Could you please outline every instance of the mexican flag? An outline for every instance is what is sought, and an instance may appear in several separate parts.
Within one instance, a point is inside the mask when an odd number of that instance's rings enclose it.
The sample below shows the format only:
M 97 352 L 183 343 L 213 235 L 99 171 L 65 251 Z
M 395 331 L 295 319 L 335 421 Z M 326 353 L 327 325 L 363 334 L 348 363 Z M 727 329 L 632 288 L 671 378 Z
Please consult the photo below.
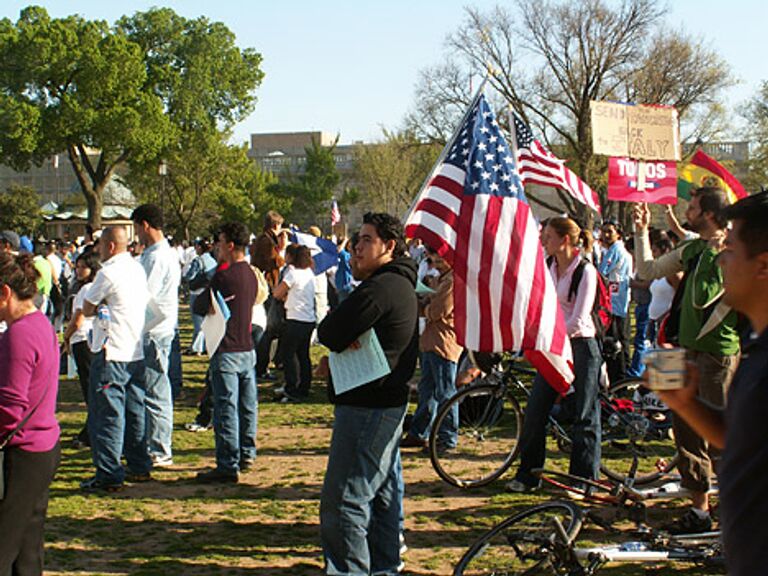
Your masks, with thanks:
M 706 186 L 715 186 L 723 189 L 726 193 L 728 200 L 731 204 L 748 195 L 739 181 L 727 170 L 715 160 L 699 149 L 695 153 L 689 162 L 678 170 L 677 196 L 690 201 L 690 189 Z

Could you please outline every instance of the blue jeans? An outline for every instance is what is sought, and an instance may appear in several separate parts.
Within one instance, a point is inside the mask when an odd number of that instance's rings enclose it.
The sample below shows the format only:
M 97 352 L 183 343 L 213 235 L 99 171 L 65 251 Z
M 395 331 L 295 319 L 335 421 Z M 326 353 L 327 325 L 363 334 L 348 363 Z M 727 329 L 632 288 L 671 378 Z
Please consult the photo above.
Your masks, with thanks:
M 574 421 L 571 434 L 572 446 L 569 473 L 586 478 L 597 479 L 599 471 L 601 447 L 601 429 L 599 395 L 599 371 L 602 360 L 597 341 L 593 338 L 572 338 L 571 343 L 573 349 L 575 378 L 573 385 L 575 391 L 572 396 L 564 398 L 562 402 L 573 402 L 573 415 Z M 532 469 L 543 467 L 545 461 L 546 429 L 548 417 L 559 394 L 542 377 L 537 374 L 527 403 L 520 441 L 521 459 L 516 478 L 525 484 L 531 486 L 538 485 L 539 479 L 531 474 Z
M 328 575 L 343 575 L 396 574 L 400 560 L 399 550 L 400 520 L 402 509 L 402 492 L 398 489 L 399 461 L 399 443 L 406 406 L 390 408 L 371 408 L 337 405 L 334 412 L 335 416 L 328 463 L 321 496 L 320 509 L 321 537 Z
M 651 331 L 649 319 L 649 304 L 638 304 L 635 308 L 635 319 L 636 321 L 634 341 L 634 349 L 630 365 L 627 371 L 627 377 L 639 377 L 643 374 L 645 366 L 642 361 L 647 349 L 646 343 L 649 339 L 649 332 Z
M 169 370 L 169 360 L 173 338 L 173 334 L 160 337 L 144 334 L 144 359 L 146 388 L 146 421 L 149 453 L 151 458 L 172 458 L 173 406 L 171 384 L 168 374 Z
M 418 404 L 411 423 L 410 434 L 418 437 L 423 440 L 428 438 L 439 407 L 456 393 L 455 381 L 457 368 L 457 364 L 433 352 L 424 352 L 421 356 L 421 377 L 418 387 Z M 449 447 L 456 447 L 458 435 L 458 404 L 454 404 L 452 411 L 444 421 L 442 426 L 438 433 L 439 442 Z
M 125 455 L 129 471 L 135 474 L 146 474 L 151 468 L 151 462 L 147 448 L 147 433 L 145 421 L 145 382 L 143 361 L 124 362 L 106 361 L 105 351 L 95 354 L 91 367 L 88 410 L 88 419 L 93 461 L 96 469 L 96 478 L 104 483 L 117 484 L 124 482 L 125 471 L 121 463 L 121 456 Z
M 245 352 L 216 352 L 210 361 L 210 370 L 213 399 L 216 465 L 219 470 L 232 473 L 239 470 L 241 460 L 253 460 L 256 456 L 257 414 L 258 408 L 257 391 L 254 367 L 255 363 L 255 351 Z
M 197 336 L 201 329 L 204 316 L 199 315 L 194 313 L 194 303 L 196 299 L 199 295 L 190 293 L 189 298 L 189 303 L 191 315 L 193 323 L 193 333 L 192 337 L 191 342 L 194 342 Z

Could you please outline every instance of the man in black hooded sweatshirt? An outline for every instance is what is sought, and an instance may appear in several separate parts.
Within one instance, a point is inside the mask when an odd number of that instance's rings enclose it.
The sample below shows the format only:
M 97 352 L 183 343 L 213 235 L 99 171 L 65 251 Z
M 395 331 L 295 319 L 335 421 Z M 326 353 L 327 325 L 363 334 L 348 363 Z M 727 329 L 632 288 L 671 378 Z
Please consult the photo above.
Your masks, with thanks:
M 398 448 L 408 397 L 407 383 L 413 374 L 418 354 L 416 281 L 417 265 L 407 256 L 402 225 L 395 217 L 381 213 L 367 213 L 364 219 L 354 251 L 356 278 L 364 281 L 318 326 L 318 337 L 333 352 L 341 352 L 353 345 L 363 333 L 373 328 L 386 356 L 391 372 L 384 377 L 338 395 L 334 393 L 333 383 L 329 381 L 329 397 L 335 407 L 333 432 L 320 506 L 321 534 L 327 574 L 397 574 L 400 566 L 400 516 L 402 508 L 402 491 L 397 488 L 402 476 Z

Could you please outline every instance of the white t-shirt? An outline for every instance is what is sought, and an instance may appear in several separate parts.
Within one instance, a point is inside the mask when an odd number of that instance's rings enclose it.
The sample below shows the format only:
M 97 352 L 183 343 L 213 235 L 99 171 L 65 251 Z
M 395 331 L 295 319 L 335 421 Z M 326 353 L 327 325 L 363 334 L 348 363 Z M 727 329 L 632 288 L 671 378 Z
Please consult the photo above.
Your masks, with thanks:
M 94 319 L 91 351 L 96 353 L 100 351 L 99 344 L 103 341 L 107 360 L 125 362 L 143 360 L 143 351 L 142 336 L 149 295 L 144 268 L 127 252 L 123 252 L 109 258 L 98 272 L 84 299 L 97 306 L 103 302 L 108 310 L 106 318 L 98 317 Z
M 315 321 L 319 324 L 324 319 L 327 314 L 329 309 L 328 298 L 328 279 L 325 273 L 323 273 L 314 276 L 315 290 L 315 310 L 316 314 Z
M 311 268 L 302 269 L 298 269 L 291 265 L 289 265 L 283 278 L 283 282 L 285 282 L 289 289 L 285 303 L 286 319 L 307 322 L 316 322 L 315 309 L 315 276 Z
M 70 339 L 70 344 L 88 341 L 88 337 L 93 327 L 93 317 L 84 317 L 81 326 L 73 333 Z M 81 287 L 74 297 L 72 305 L 72 311 L 73 317 L 77 310 L 82 310 L 88 291 L 92 284 L 93 283 L 87 283 Z
M 148 289 L 151 297 L 152 308 L 147 311 L 146 324 L 149 334 L 156 337 L 173 336 L 178 322 L 178 293 L 181 275 L 181 269 L 177 252 L 169 246 L 168 240 L 164 239 L 144 249 L 138 260 L 146 273 Z
M 666 278 L 660 278 L 652 281 L 650 286 L 651 298 L 649 306 L 649 316 L 653 321 L 658 320 L 670 309 L 675 292 L 675 288 L 672 287 Z
M 56 282 L 60 279 L 63 269 L 63 261 L 55 253 L 51 253 L 46 258 L 52 267 L 52 273 Z

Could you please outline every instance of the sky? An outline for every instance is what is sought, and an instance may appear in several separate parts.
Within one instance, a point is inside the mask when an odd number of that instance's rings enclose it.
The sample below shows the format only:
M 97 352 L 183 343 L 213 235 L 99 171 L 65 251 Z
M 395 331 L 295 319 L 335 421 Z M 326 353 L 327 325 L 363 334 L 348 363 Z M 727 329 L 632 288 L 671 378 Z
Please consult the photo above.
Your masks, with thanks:
M 188 0 L 166 1 L 122 0 L 37 0 L 54 18 L 76 13 L 91 19 L 104 19 L 111 23 L 121 16 L 157 6 L 168 6 L 189 19 L 202 15 L 225 24 L 236 34 L 238 46 L 254 48 L 263 55 L 264 80 L 257 92 L 258 102 L 254 112 L 234 129 L 234 141 L 245 142 L 251 133 L 318 130 L 340 135 L 341 143 L 380 140 L 383 128 L 397 128 L 413 105 L 414 91 L 420 69 L 440 62 L 446 36 L 462 23 L 467 5 L 487 10 L 498 4 L 511 5 L 510 1 L 482 0 L 315 0 Z M 733 0 L 726 4 L 719 0 L 670 0 L 667 25 L 705 39 L 725 60 L 741 83 L 727 93 L 727 103 L 734 108 L 756 94 L 761 81 L 768 80 L 768 66 L 764 63 L 765 23 L 768 19 L 768 3 L 763 0 Z M 0 0 L 0 16 L 15 20 L 29 1 Z

